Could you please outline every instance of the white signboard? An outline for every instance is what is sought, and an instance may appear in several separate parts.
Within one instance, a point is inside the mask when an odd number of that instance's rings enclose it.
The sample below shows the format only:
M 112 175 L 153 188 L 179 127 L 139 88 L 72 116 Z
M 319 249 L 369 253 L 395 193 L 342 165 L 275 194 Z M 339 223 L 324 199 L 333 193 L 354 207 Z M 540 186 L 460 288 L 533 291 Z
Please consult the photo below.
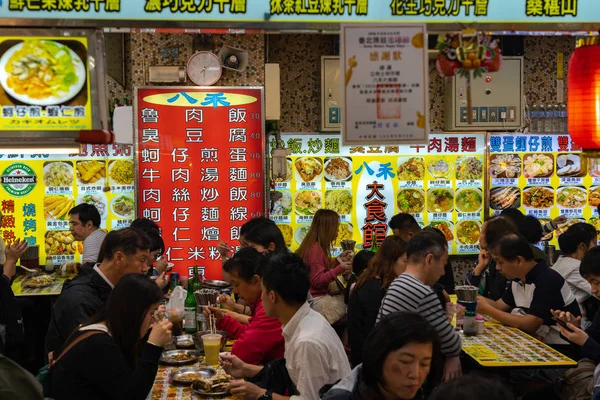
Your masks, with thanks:
M 341 69 L 344 73 L 343 102 L 343 121 L 342 130 L 345 144 L 367 143 L 372 144 L 393 144 L 405 142 L 413 143 L 426 141 L 428 133 L 428 82 L 427 37 L 425 25 L 416 24 L 406 25 L 380 24 L 376 25 L 342 25 L 340 56 Z

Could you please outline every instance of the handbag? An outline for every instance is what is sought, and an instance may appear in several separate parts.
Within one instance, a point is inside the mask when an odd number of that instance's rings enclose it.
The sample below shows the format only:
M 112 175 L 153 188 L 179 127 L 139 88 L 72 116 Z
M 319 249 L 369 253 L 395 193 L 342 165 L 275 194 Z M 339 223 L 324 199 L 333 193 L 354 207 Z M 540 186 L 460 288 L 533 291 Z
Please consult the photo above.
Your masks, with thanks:
M 286 367 L 284 358 L 280 358 L 265 365 L 261 371 L 249 381 L 264 389 L 270 390 L 274 393 L 284 396 L 290 396 L 296 394 L 296 389 L 294 384 L 290 377 Z
M 554 389 L 558 396 L 562 400 L 589 400 L 592 396 L 595 384 L 594 379 L 594 375 L 595 365 L 593 361 L 589 359 L 583 359 L 578 362 L 578 366 L 569 370 L 560 378 L 555 382 Z
M 103 331 L 90 331 L 81 335 L 76 339 L 72 342 L 64 349 L 56 360 L 53 359 L 53 351 L 49 355 L 49 363 L 40 369 L 37 374 L 36 378 L 41 384 L 43 389 L 43 393 L 46 397 L 50 396 L 51 370 L 62 357 L 71 349 L 77 344 L 82 341 L 95 334 L 104 333 Z

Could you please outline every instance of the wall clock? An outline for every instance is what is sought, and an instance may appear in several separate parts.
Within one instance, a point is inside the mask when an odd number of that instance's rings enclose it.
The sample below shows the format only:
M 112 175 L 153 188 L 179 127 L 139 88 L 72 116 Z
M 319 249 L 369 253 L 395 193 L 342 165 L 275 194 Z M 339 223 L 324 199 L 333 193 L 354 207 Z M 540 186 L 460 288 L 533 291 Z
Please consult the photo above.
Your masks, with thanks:
M 221 78 L 222 72 L 222 67 L 219 58 L 214 53 L 206 51 L 200 51 L 191 56 L 187 64 L 187 74 L 192 82 L 199 86 L 209 86 L 213 85 Z

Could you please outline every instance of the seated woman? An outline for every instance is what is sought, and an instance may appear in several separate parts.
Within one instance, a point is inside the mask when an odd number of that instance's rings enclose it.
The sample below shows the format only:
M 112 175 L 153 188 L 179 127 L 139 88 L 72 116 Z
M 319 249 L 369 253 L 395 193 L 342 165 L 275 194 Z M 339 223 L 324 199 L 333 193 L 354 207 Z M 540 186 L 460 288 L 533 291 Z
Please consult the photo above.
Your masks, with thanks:
M 167 320 L 156 323 L 152 328 L 147 341 L 143 340 L 151 326 L 154 314 L 163 298 L 161 290 L 149 277 L 131 273 L 122 278 L 112 291 L 105 307 L 101 313 L 72 334 L 55 363 L 51 366 L 52 376 L 51 386 L 52 398 L 59 400 L 96 399 L 100 400 L 119 399 L 142 400 L 146 398 L 153 385 L 158 368 L 158 362 L 164 346 L 171 340 L 171 323 Z
M 313 308 L 325 317 L 330 324 L 334 324 L 346 314 L 346 308 L 342 291 L 337 284 L 337 276 L 352 269 L 351 261 L 354 254 L 352 250 L 346 251 L 339 257 L 332 260 L 331 251 L 333 244 L 337 237 L 340 223 L 340 217 L 334 210 L 320 209 L 315 214 L 311 225 L 297 252 L 309 268 L 311 281 L 310 292 L 313 298 Z
M 360 250 L 354 257 L 352 263 L 352 276 L 348 279 L 344 295 L 344 300 L 345 304 L 348 304 L 350 296 L 353 293 L 356 286 L 356 283 L 363 271 L 367 269 L 369 262 L 376 254 L 369 250 Z
M 224 270 L 231 276 L 234 293 L 247 303 L 252 311 L 252 317 L 247 325 L 239 322 L 233 318 L 224 314 L 220 309 L 208 306 L 204 313 L 208 316 L 212 313 L 216 316 L 218 329 L 226 331 L 231 339 L 236 339 L 232 349 L 232 354 L 249 364 L 264 364 L 283 357 L 284 353 L 284 341 L 281 324 L 277 319 L 267 317 L 262 304 L 261 295 L 261 279 L 264 267 L 268 264 L 268 258 L 252 248 L 243 248 L 224 264 Z
M 395 312 L 386 316 L 370 334 L 365 344 L 362 364 L 354 368 L 353 372 L 338 383 L 322 396 L 322 400 L 379 399 L 398 399 L 402 400 L 425 399 L 427 390 L 422 387 L 428 379 L 428 388 L 433 387 L 440 381 L 443 367 L 443 359 L 437 333 L 425 319 L 417 313 L 401 312 Z
M 351 363 L 353 367 L 362 363 L 363 349 L 366 338 L 374 327 L 385 292 L 394 279 L 400 275 L 406 269 L 406 242 L 396 236 L 389 236 L 383 242 L 377 253 L 370 261 L 368 267 L 358 279 L 354 290 L 350 297 L 348 308 L 348 331 L 351 354 Z

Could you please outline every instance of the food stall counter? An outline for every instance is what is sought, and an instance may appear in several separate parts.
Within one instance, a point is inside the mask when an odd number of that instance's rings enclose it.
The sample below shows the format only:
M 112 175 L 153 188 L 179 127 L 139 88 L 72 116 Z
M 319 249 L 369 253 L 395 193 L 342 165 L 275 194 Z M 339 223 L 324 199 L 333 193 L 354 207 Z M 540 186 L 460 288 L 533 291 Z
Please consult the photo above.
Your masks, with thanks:
M 65 281 L 74 277 L 74 275 L 66 276 L 50 275 L 50 279 L 45 277 L 49 275 L 33 277 L 22 275 L 15 279 L 12 285 L 12 289 L 16 297 L 35 296 L 57 296 L 61 293 L 63 285 Z

